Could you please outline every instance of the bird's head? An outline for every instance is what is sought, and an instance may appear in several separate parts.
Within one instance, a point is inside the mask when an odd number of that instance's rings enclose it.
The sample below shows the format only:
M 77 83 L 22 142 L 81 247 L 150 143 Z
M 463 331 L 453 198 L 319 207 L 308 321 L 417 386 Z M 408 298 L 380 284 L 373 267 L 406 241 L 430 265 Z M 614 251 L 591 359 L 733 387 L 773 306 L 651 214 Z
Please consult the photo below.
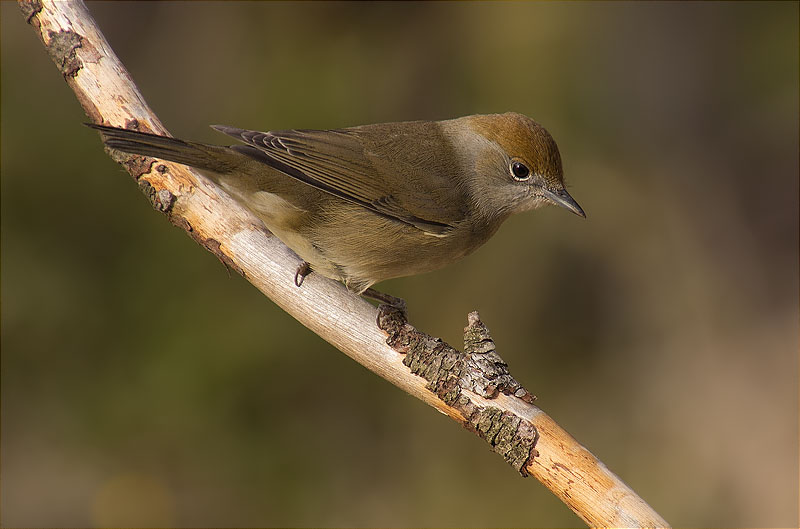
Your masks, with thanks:
M 533 120 L 519 113 L 507 113 L 487 115 L 474 115 L 443 122 L 446 134 L 453 139 L 453 148 L 465 165 L 464 169 L 469 180 L 469 187 L 479 209 L 488 215 L 506 215 L 535 208 L 545 204 L 553 204 L 563 207 L 584 218 L 584 211 L 565 189 L 561 159 L 557 145 L 546 129 Z

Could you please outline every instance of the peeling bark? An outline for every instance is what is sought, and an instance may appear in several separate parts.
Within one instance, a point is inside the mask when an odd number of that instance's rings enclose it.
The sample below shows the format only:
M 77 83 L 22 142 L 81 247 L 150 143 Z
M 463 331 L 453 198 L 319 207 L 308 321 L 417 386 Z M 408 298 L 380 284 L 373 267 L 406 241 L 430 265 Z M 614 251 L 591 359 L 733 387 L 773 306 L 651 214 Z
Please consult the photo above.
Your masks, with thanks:
M 467 393 L 473 393 L 485 399 L 494 399 L 499 393 L 514 396 L 530 404 L 535 398 L 510 375 L 507 365 L 497 353 L 496 348 L 487 328 L 481 321 L 477 312 L 469 314 L 468 325 L 464 330 L 465 352 L 459 351 L 443 341 L 419 331 L 408 323 L 402 311 L 388 305 L 381 305 L 378 317 L 378 325 L 388 336 L 386 343 L 399 352 L 404 354 L 403 363 L 414 374 L 427 380 L 426 387 L 447 405 L 457 410 L 464 419 L 462 424 L 485 441 L 524 477 L 529 475 L 526 469 L 532 458 L 537 455 L 535 448 L 539 435 L 534 425 L 528 421 L 498 407 L 477 402 Z

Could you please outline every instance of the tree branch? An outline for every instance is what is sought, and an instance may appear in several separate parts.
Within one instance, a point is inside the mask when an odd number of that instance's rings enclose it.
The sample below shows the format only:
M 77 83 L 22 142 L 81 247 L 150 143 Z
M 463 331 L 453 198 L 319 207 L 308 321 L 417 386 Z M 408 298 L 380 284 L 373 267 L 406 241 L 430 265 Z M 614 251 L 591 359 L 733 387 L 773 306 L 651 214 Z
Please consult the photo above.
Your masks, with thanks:
M 668 524 L 625 484 L 541 410 L 531 404 L 533 397 L 511 377 L 477 313 L 470 314 L 463 353 L 409 326 L 400 312 L 383 307 L 378 314 L 373 306 L 347 291 L 342 285 L 317 274 L 308 276 L 300 289 L 292 281 L 300 259 L 266 230 L 257 218 L 190 168 L 168 162 L 109 152 L 134 177 L 154 207 L 295 318 L 356 361 L 402 389 L 444 413 L 484 439 L 523 475 L 532 474 L 591 526 L 664 527 Z M 167 134 L 166 130 L 147 106 L 124 67 L 120 63 L 81 1 L 22 1 L 19 5 L 92 121 Z

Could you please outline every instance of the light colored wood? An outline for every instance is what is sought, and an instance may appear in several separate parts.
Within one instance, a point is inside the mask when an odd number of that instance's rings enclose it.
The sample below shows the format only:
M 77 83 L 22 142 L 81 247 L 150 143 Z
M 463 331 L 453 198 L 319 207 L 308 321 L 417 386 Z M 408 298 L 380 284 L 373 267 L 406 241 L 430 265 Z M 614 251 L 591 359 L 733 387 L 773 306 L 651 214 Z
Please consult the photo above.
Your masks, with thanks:
M 259 220 L 191 169 L 167 162 L 156 162 L 139 179 L 150 184 L 156 193 L 157 200 L 166 205 L 174 202 L 169 213 L 171 220 L 223 259 L 266 295 L 304 325 L 362 365 L 462 424 L 465 419 L 458 410 L 446 405 L 425 387 L 426 381 L 410 372 L 402 363 L 403 355 L 386 345 L 386 335 L 376 326 L 376 308 L 349 292 L 340 284 L 314 274 L 307 277 L 301 289 L 294 285 L 293 278 L 300 261 L 293 252 L 264 230 Z M 21 2 L 21 7 L 70 85 L 92 121 L 123 127 L 133 119 L 154 132 L 167 132 L 147 106 L 129 75 L 117 58 L 81 1 L 63 1 Z M 540 435 L 536 448 L 539 454 L 527 465 L 527 471 L 546 486 L 590 526 L 637 527 L 668 527 L 667 523 L 632 490 L 540 409 L 516 397 L 501 395 L 490 401 L 468 391 L 463 391 L 475 404 L 501 408 L 536 426 Z M 61 42 L 79 42 L 80 46 L 65 54 Z

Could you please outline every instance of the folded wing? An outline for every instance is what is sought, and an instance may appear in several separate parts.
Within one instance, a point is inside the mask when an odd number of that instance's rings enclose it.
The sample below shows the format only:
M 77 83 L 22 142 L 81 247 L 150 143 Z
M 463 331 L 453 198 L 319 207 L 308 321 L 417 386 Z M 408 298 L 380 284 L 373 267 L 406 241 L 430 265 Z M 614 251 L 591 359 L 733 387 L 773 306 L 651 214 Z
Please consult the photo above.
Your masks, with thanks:
M 245 143 L 231 148 L 266 164 L 273 168 L 316 188 L 361 206 L 377 214 L 415 227 L 433 235 L 445 236 L 462 216 L 455 189 L 442 180 L 442 174 L 423 174 L 427 170 L 408 162 L 390 170 L 375 164 L 376 154 L 368 151 L 357 129 L 321 130 L 294 130 L 262 132 L 215 125 L 214 128 Z M 432 173 L 441 173 L 433 168 Z

